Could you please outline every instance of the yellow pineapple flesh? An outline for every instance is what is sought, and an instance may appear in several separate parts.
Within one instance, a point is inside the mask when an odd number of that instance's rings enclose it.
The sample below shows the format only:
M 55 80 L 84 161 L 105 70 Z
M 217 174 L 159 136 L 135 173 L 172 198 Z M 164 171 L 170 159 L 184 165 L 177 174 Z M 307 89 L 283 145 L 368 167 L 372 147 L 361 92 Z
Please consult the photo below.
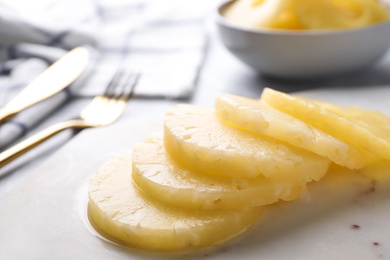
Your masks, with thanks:
M 142 193 L 132 181 L 131 170 L 131 153 L 124 153 L 112 159 L 104 164 L 90 181 L 89 186 L 89 217 L 92 224 L 103 235 L 114 241 L 134 248 L 162 252 L 212 246 L 223 242 L 243 232 L 254 223 L 261 213 L 262 209 L 258 207 L 236 211 L 232 210 L 191 210 L 163 203 Z
M 344 108 L 328 103 L 315 101 L 296 96 L 290 95 L 270 89 L 265 89 L 261 97 L 261 101 L 273 107 L 291 115 L 308 123 L 359 149 L 369 152 L 383 159 L 390 160 L 390 135 L 389 118 L 383 114 L 376 112 L 365 111 L 357 108 Z
M 330 161 L 325 158 L 269 137 L 257 135 L 225 124 L 217 118 L 212 109 L 183 104 L 179 104 L 170 109 L 167 113 L 164 120 L 164 142 L 166 150 L 175 160 L 186 167 L 197 171 L 216 175 L 241 178 L 253 178 L 261 175 L 276 181 L 294 181 L 302 183 L 321 179 L 327 171 Z
M 236 127 L 256 133 L 265 135 L 280 140 L 328 158 L 335 163 L 353 169 L 363 168 L 367 154 L 321 130 L 305 122 L 290 115 L 273 108 L 258 100 L 227 94 L 221 94 L 216 98 L 215 111 L 216 115 L 223 121 Z
M 289 200 L 296 199 L 300 194 L 302 187 L 296 183 L 276 183 L 269 180 L 262 176 L 259 176 L 253 179 L 231 178 L 212 176 L 204 174 L 185 168 L 176 162 L 166 151 L 164 147 L 162 133 L 155 133 L 148 138 L 145 142 L 137 144 L 133 150 L 133 178 L 138 187 L 147 194 L 164 202 L 184 207 L 198 209 L 239 209 L 264 205 L 276 202 L 280 199 L 285 200 Z

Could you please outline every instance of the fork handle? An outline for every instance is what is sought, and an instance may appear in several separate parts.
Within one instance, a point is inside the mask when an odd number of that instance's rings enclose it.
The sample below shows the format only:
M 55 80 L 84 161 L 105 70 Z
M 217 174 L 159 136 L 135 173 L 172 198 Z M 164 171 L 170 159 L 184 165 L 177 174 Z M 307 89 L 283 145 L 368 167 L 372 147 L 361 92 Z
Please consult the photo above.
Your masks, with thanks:
M 10 148 L 0 153 L 0 167 L 2 167 L 42 143 L 65 129 L 77 127 L 78 128 L 85 128 L 90 126 L 85 124 L 80 120 L 68 120 L 70 121 L 61 122 L 53 125 L 32 136 Z

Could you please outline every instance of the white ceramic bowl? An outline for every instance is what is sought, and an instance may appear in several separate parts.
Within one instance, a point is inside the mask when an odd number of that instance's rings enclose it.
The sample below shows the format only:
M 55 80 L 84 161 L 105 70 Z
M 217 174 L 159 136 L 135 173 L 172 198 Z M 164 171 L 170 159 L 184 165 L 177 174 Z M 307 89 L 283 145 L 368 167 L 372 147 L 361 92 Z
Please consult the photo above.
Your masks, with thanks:
M 286 78 L 311 78 L 345 73 L 365 68 L 377 62 L 387 51 L 390 45 L 390 21 L 372 26 L 356 29 L 320 31 L 310 31 L 266 30 L 247 29 L 236 25 L 223 17 L 223 13 L 227 6 L 235 1 L 228 1 L 220 5 L 217 10 L 216 21 L 222 42 L 238 59 L 257 70 L 266 74 Z

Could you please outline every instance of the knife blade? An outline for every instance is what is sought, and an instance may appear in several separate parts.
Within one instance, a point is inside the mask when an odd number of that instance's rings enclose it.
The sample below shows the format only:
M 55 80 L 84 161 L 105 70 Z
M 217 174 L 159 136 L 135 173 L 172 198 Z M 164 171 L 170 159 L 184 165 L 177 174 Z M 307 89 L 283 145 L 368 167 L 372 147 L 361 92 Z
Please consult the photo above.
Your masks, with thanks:
M 0 124 L 10 119 L 21 111 L 39 102 L 52 96 L 65 88 L 81 75 L 87 66 L 90 56 L 90 51 L 84 47 L 76 47 L 63 56 L 49 67 L 30 83 L 12 99 L 3 107 L 0 110 Z

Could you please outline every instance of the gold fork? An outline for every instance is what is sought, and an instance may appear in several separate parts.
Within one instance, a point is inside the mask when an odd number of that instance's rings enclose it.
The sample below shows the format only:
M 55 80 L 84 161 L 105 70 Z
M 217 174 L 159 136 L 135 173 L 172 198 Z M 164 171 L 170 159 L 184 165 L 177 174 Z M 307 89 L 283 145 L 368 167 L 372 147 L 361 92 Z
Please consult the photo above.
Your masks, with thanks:
M 78 118 L 62 122 L 55 124 L 8 149 L 1 153 L 0 154 L 0 167 L 2 167 L 20 156 L 35 147 L 47 140 L 51 137 L 64 130 L 70 128 L 82 129 L 87 128 L 104 126 L 109 125 L 119 118 L 125 109 L 128 100 L 132 95 L 139 78 L 139 73 L 133 72 L 127 73 L 123 70 L 119 70 L 115 75 L 106 89 L 103 95 L 95 97 L 81 112 Z

